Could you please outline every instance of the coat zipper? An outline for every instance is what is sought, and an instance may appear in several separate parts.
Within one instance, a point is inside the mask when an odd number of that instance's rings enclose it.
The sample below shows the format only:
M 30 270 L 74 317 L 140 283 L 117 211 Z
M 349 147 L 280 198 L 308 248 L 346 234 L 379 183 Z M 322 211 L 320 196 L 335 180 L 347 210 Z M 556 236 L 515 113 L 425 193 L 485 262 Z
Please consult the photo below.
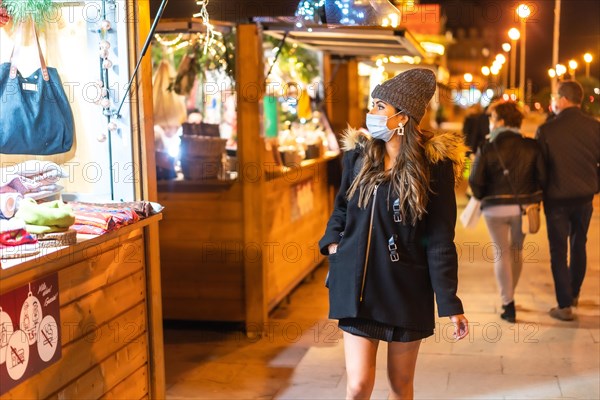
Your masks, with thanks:
M 359 301 L 361 302 L 363 301 L 363 297 L 366 278 L 367 268 L 368 263 L 372 232 L 373 226 L 374 210 L 376 202 L 376 196 L 378 185 L 375 185 L 373 196 L 373 200 L 370 219 L 370 223 L 369 232 L 366 251 L 365 260 L 363 270 L 363 274 Z

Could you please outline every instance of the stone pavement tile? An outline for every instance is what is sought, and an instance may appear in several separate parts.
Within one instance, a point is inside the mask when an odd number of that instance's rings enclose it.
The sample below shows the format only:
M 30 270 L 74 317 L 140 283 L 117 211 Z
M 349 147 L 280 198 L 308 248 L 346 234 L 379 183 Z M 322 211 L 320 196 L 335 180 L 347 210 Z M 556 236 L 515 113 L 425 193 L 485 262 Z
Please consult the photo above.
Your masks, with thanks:
M 219 365 L 219 363 L 210 363 L 203 366 L 202 370 L 192 375 L 187 375 L 168 388 L 167 393 L 168 398 L 213 399 L 243 399 L 272 398 L 279 389 L 289 378 L 294 370 L 290 368 L 270 368 L 257 365 Z
M 290 385 L 297 386 L 309 385 L 313 387 L 324 388 L 328 388 L 337 387 L 345 376 L 346 372 L 344 367 L 332 367 L 328 365 L 318 366 L 306 366 L 300 365 L 294 369 L 294 372 L 290 379 Z
M 453 354 L 449 355 L 443 354 L 419 354 L 417 361 L 416 373 L 417 377 L 421 372 L 438 372 L 447 373 L 451 372 L 474 373 L 502 373 L 502 360 L 501 356 L 487 355 L 473 355 Z
M 308 349 L 305 347 L 299 347 L 292 346 L 282 349 L 275 357 L 270 360 L 268 364 L 269 367 L 295 367 L 302 360 L 306 353 Z
M 447 385 L 449 380 L 449 373 L 442 371 L 425 371 L 417 367 L 415 378 L 414 389 L 415 399 L 441 399 L 446 398 Z
M 341 341 L 339 344 L 329 347 L 312 347 L 307 351 L 300 364 L 303 366 L 320 366 L 324 365 L 333 367 L 334 368 L 344 367 L 345 363 L 344 358 L 344 351 L 343 344 Z
M 252 391 L 236 388 L 232 388 L 226 384 L 222 384 L 212 383 L 208 385 L 199 383 L 194 381 L 183 381 L 175 384 L 167 390 L 166 396 L 169 400 L 174 399 L 198 400 L 202 399 L 211 400 L 233 400 L 266 399 L 272 399 L 275 394 L 270 391 L 267 393 L 257 393 Z
M 600 328 L 596 329 L 589 329 L 589 331 L 593 339 L 594 343 L 599 343 L 600 341 Z
M 560 388 L 563 396 L 567 398 L 586 399 L 600 399 L 600 379 L 597 368 L 595 371 L 590 371 L 584 374 L 579 374 L 571 376 L 566 376 L 559 374 L 558 377 Z
M 501 360 L 502 368 L 502 373 L 508 375 L 538 375 L 571 376 L 579 374 L 586 374 L 592 372 L 598 374 L 598 370 L 600 366 L 600 360 L 598 355 L 592 355 L 588 357 L 579 358 L 575 359 L 570 357 L 545 357 L 542 352 L 540 355 L 530 357 L 510 356 L 503 356 Z M 600 379 L 599 374 L 596 378 Z
M 345 388 L 338 387 L 336 388 L 321 388 L 308 384 L 296 385 L 283 388 L 283 389 L 274 396 L 274 399 L 283 400 L 341 400 L 345 398 Z
M 497 297 L 493 291 L 493 294 L 487 293 L 479 293 L 468 292 L 461 294 L 459 294 L 465 310 L 465 314 L 469 319 L 469 315 L 473 313 L 492 313 L 496 312 Z
M 230 384 L 237 378 L 240 373 L 248 367 L 247 365 L 242 363 L 234 364 L 218 362 L 207 362 L 183 372 L 178 376 L 178 381 L 186 381 L 209 382 L 223 384 Z
M 542 399 L 557 398 L 561 397 L 561 391 L 556 376 L 526 375 L 479 374 L 473 373 L 450 373 L 447 393 L 448 399 L 495 399 L 510 398 L 521 399 L 525 398 Z

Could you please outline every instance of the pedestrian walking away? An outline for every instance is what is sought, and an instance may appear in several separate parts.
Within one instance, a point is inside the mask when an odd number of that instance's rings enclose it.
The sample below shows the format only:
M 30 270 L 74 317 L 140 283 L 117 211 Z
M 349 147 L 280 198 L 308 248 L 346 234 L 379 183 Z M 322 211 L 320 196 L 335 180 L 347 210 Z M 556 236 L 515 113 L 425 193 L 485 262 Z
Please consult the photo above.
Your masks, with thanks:
M 586 273 L 587 259 L 586 249 L 587 235 L 593 210 L 593 196 L 600 191 L 600 122 L 585 114 L 581 109 L 583 90 L 580 84 L 575 81 L 564 81 L 559 83 L 557 93 L 553 94 L 551 101 L 556 117 L 540 126 L 537 131 L 536 138 L 540 144 L 548 174 L 547 182 L 544 188 L 544 209 L 546 220 L 552 272 L 558 306 L 550 310 L 550 315 L 554 318 L 567 321 L 574 319 L 572 308 L 577 306 L 581 287 Z
M 456 217 L 455 180 L 460 178 L 466 150 L 461 133 L 432 133 L 419 130 L 419 124 L 436 89 L 435 73 L 427 69 L 417 68 L 406 71 L 379 85 L 372 91 L 373 105 L 365 120 L 370 136 L 353 130 L 347 131 L 344 141 L 343 171 L 341 185 L 324 235 L 319 243 L 321 252 L 329 257 L 329 272 L 327 281 L 330 305 L 329 317 L 339 320 L 339 327 L 343 331 L 347 377 L 346 398 L 370 398 L 374 386 L 376 353 L 380 340 L 388 342 L 388 374 L 392 399 L 412 399 L 415 366 L 421 340 L 434 332 L 434 293 L 440 317 L 450 317 L 456 341 L 468 335 L 468 322 L 463 313 L 463 305 L 457 295 L 457 256 L 454 240 Z
M 494 271 L 502 302 L 503 311 L 500 316 L 511 323 L 516 321 L 514 294 L 521 273 L 523 262 L 523 246 L 525 235 L 522 228 L 522 219 L 523 209 L 532 203 L 539 203 L 542 199 L 542 188 L 546 178 L 545 167 L 539 145 L 534 139 L 523 137 L 520 131 L 523 115 L 514 102 L 499 101 L 489 107 L 489 117 L 490 137 L 476 157 L 469 180 L 473 195 L 481 201 L 483 215 L 494 246 Z

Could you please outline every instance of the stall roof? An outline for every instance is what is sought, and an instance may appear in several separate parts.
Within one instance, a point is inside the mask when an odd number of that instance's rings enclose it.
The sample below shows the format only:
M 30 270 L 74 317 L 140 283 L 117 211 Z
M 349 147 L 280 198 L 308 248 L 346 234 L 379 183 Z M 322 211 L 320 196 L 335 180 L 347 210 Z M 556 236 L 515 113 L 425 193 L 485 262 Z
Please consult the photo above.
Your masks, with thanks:
M 287 25 L 262 23 L 264 32 L 273 36 L 281 37 L 287 32 L 287 39 L 305 44 L 309 47 L 341 56 L 361 56 L 368 57 L 380 55 L 391 56 L 416 56 L 425 57 L 425 51 L 414 37 L 408 30 L 388 27 L 365 27 L 361 26 L 332 28 L 328 27 L 311 27 L 312 31 L 298 30 Z
M 183 19 L 171 18 L 161 18 L 157 26 L 157 32 L 163 33 L 167 33 L 171 32 L 175 33 L 184 32 L 205 32 L 206 28 L 201 18 L 187 18 Z M 210 22 L 214 29 L 223 33 L 230 32 L 235 25 L 232 23 L 221 21 L 211 20 Z

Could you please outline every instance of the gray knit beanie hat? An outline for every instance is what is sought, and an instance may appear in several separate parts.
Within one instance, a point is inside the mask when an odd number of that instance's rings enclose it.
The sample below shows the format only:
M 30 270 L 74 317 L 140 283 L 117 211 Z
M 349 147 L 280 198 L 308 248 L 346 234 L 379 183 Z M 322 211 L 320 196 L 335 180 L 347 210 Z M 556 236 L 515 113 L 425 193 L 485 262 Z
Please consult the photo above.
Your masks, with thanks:
M 380 99 L 404 112 L 409 116 L 415 119 L 419 124 L 423 117 L 428 104 L 435 92 L 436 88 L 436 79 L 435 75 L 431 70 L 422 68 L 416 68 L 405 71 L 375 87 L 370 97 Z

